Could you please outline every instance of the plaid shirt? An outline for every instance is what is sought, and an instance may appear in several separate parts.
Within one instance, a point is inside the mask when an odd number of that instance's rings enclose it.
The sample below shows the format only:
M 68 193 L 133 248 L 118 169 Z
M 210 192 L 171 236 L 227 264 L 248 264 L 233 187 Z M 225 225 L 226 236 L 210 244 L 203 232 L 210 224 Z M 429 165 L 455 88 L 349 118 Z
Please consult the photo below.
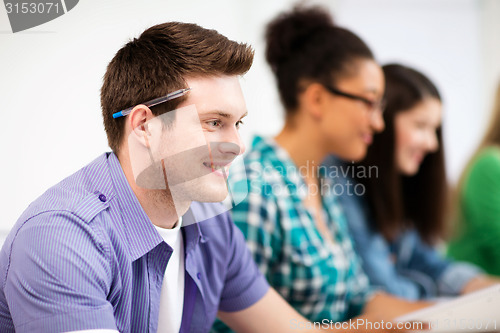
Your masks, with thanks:
M 333 180 L 328 177 L 322 178 L 321 188 L 324 218 L 334 241 L 325 240 L 315 225 L 312 212 L 305 207 L 303 202 L 307 195 L 307 189 L 300 173 L 286 151 L 278 146 L 273 140 L 256 137 L 253 141 L 251 150 L 245 157 L 245 167 L 232 169 L 229 176 L 234 179 L 243 179 L 233 189 L 233 194 L 240 189 L 248 187 L 248 196 L 231 210 L 235 222 L 245 235 L 249 247 L 260 269 L 274 288 L 300 313 L 311 321 L 319 321 L 323 319 L 343 321 L 359 314 L 370 292 L 368 279 L 362 270 L 359 260 L 353 249 L 344 215 L 333 193 Z

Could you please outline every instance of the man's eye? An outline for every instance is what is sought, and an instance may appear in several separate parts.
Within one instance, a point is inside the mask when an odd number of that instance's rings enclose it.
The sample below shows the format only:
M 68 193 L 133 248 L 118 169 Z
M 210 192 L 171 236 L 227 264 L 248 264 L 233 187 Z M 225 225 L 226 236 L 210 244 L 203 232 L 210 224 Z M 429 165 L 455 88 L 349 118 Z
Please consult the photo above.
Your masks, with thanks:
M 235 125 L 238 130 L 242 124 L 243 126 L 244 122 L 241 120 L 240 120 L 235 124 L 237 125 Z
M 221 125 L 221 121 L 219 120 L 211 120 L 213 121 L 209 121 L 208 124 L 211 126 L 216 127 L 220 127 Z

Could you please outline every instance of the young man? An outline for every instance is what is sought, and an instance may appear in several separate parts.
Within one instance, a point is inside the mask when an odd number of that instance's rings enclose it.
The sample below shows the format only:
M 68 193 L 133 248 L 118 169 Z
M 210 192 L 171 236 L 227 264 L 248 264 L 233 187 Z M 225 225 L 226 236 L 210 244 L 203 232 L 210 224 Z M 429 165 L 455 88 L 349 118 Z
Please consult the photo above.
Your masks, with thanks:
M 107 68 L 101 93 L 101 100 L 105 128 L 112 153 L 106 153 L 50 189 L 28 207 L 10 233 L 0 253 L 0 332 L 59 332 L 89 330 L 106 330 L 125 332 L 205 332 L 209 330 L 217 314 L 236 331 L 289 331 L 291 322 L 306 322 L 270 288 L 252 260 L 242 235 L 218 204 L 194 202 L 219 202 L 227 196 L 225 178 L 229 163 L 245 151 L 237 129 L 247 112 L 237 77 L 250 69 L 254 52 L 246 45 L 231 41 L 213 30 L 206 30 L 196 25 L 173 22 L 154 26 L 119 50 Z

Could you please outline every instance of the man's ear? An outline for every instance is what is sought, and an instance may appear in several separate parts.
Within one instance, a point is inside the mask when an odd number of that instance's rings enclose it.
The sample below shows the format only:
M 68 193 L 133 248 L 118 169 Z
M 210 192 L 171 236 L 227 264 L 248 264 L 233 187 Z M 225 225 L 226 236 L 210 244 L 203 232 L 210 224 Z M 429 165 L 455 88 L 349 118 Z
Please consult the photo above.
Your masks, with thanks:
M 317 83 L 310 83 L 301 95 L 300 99 L 303 106 L 307 113 L 316 119 L 321 119 L 325 108 L 325 104 L 327 101 L 327 97 L 325 88 L 321 84 Z
M 144 145 L 145 147 L 150 148 L 151 140 L 152 136 L 156 133 L 157 129 L 154 127 L 157 127 L 156 122 L 152 120 L 155 118 L 150 109 L 146 106 L 141 104 L 134 107 L 129 115 L 128 119 L 128 123 L 131 129 L 131 135 L 134 135 L 136 140 Z

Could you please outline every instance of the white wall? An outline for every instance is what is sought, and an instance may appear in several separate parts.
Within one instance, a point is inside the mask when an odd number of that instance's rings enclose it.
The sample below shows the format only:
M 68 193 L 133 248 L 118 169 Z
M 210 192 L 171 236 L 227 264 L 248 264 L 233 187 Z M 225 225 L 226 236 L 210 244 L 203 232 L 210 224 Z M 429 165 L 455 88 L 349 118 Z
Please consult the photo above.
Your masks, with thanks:
M 64 16 L 24 32 L 12 34 L 4 7 L 0 5 L 0 102 L 3 127 L 0 133 L 1 174 L 0 179 L 0 233 L 10 229 L 26 206 L 49 187 L 78 169 L 108 149 L 100 115 L 99 91 L 106 65 L 118 49 L 126 42 L 153 24 L 173 20 L 192 22 L 215 29 L 233 39 L 250 43 L 257 49 L 254 65 L 242 83 L 250 114 L 242 131 L 247 143 L 252 133 L 275 134 L 282 125 L 282 113 L 272 77 L 263 58 L 263 25 L 279 11 L 290 6 L 295 1 L 283 0 L 276 1 L 192 0 L 178 1 L 84 0 Z M 452 180 L 456 178 L 482 131 L 494 81 L 499 73 L 499 46 L 495 44 L 500 29 L 498 20 L 500 9 L 497 1 L 461 0 L 325 0 L 320 2 L 334 10 L 336 21 L 352 29 L 365 39 L 382 62 L 398 61 L 418 67 L 434 79 L 443 93 L 445 101 L 445 132 L 450 175 Z

